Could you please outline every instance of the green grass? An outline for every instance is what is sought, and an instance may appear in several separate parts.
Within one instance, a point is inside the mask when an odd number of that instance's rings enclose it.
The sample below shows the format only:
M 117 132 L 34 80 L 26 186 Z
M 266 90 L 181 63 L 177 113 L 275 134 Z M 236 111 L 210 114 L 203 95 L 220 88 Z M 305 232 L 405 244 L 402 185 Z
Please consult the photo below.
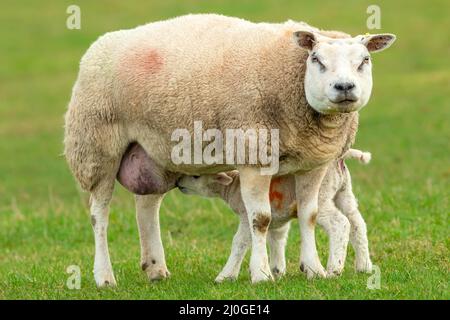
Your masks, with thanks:
M 103 33 L 190 12 L 216 12 L 260 21 L 305 20 L 322 28 L 341 29 L 355 34 L 366 32 L 366 8 L 372 1 L 319 1 L 302 4 L 298 1 L 182 1 L 163 1 L 3 1 L 0 13 L 0 195 L 0 299 L 70 299 L 74 298 L 127 299 L 312 299 L 449 299 L 449 177 L 450 62 L 449 1 L 378 1 L 382 11 L 382 32 L 396 33 L 399 39 L 389 51 L 374 55 L 374 89 L 372 101 L 361 113 L 361 123 L 356 146 L 373 153 L 374 159 L 370 166 L 364 167 L 350 163 L 356 193 L 368 225 L 369 239 L 373 262 L 381 268 L 381 290 L 367 290 L 367 275 L 356 274 L 352 267 L 354 253 L 350 250 L 345 272 L 340 278 L 308 281 L 298 272 L 299 236 L 297 223 L 293 224 L 287 248 L 288 276 L 275 283 L 250 285 L 246 265 L 237 282 L 217 285 L 212 282 L 226 260 L 238 220 L 222 202 L 185 196 L 174 190 L 164 201 L 161 215 L 163 240 L 172 277 L 167 281 L 149 284 L 139 268 L 139 246 L 132 196 L 118 187 L 112 207 L 109 242 L 118 288 L 102 290 L 96 288 L 92 277 L 93 237 L 86 205 L 86 195 L 79 192 L 62 156 L 63 116 L 77 72 L 79 59 L 90 43 Z M 82 29 L 73 31 L 65 29 L 66 7 L 75 2 L 82 8 Z M 82 272 L 82 290 L 66 289 L 66 267 L 79 264 Z M 320 230 L 317 239 L 322 261 L 326 261 L 327 239 Z

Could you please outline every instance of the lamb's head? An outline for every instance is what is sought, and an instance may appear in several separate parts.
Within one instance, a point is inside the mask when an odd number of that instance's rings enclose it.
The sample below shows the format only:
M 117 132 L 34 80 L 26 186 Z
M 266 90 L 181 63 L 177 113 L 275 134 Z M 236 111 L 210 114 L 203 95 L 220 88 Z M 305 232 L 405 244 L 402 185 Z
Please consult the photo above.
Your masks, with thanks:
M 186 194 L 193 194 L 202 196 L 207 197 L 215 197 L 220 195 L 222 190 L 233 182 L 233 178 L 226 173 L 222 172 L 217 174 L 207 174 L 199 176 L 183 176 L 177 180 L 176 184 L 180 191 Z
M 366 105 L 370 97 L 372 89 L 372 66 L 370 56 L 370 52 L 379 52 L 389 47 L 395 40 L 395 34 L 379 34 L 342 38 L 330 38 L 315 32 L 305 31 L 298 31 L 294 33 L 294 38 L 299 46 L 307 50 L 309 54 L 306 63 L 305 81 L 304 82 L 306 98 L 311 107 L 318 112 L 326 114 L 351 112 L 359 110 Z

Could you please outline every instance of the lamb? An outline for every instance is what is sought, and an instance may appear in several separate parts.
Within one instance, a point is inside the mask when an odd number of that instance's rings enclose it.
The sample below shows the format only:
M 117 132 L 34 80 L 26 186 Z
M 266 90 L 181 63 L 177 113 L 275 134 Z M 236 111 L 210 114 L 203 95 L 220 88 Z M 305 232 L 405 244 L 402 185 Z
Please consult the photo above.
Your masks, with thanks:
M 105 34 L 92 44 L 81 60 L 79 73 L 65 117 L 64 152 L 72 173 L 83 189 L 90 192 L 92 218 L 95 240 L 94 278 L 98 286 L 116 285 L 108 251 L 107 238 L 109 207 L 118 171 L 142 172 L 125 166 L 136 162 L 122 161 L 132 144 L 137 143 L 143 147 L 152 164 L 144 195 L 136 195 L 136 212 L 141 241 L 141 266 L 150 279 L 160 279 L 168 276 L 159 227 L 159 207 L 164 196 L 173 186 L 178 174 L 197 175 L 215 173 L 239 169 L 242 196 L 251 224 L 262 227 L 251 230 L 252 250 L 250 268 L 252 283 L 272 279 L 266 248 L 266 230 L 270 220 L 269 188 L 272 175 L 293 174 L 301 178 L 296 185 L 297 198 L 302 199 L 298 206 L 302 235 L 301 261 L 307 273 L 325 276 L 315 245 L 313 220 L 317 209 L 318 189 L 328 163 L 345 152 L 353 142 L 358 122 L 358 110 L 368 103 L 372 85 L 369 52 L 381 51 L 394 41 L 395 36 L 386 34 L 351 37 L 340 33 L 326 33 L 302 23 L 288 22 L 279 24 L 253 23 L 241 19 L 211 14 L 189 15 Z M 194 121 L 201 121 L 205 129 L 214 128 L 222 131 L 228 128 L 266 130 L 279 129 L 279 149 L 274 157 L 280 160 L 279 171 L 273 174 L 260 175 L 261 163 L 201 163 L 174 163 L 170 153 L 176 143 L 171 138 L 174 131 L 183 127 L 191 133 Z
M 319 194 L 319 209 L 317 217 L 317 223 L 324 228 L 329 238 L 329 254 L 327 266 L 327 276 L 339 275 L 343 270 L 346 256 L 347 244 L 350 236 L 351 243 L 355 251 L 355 269 L 360 272 L 371 272 L 372 266 L 369 253 L 366 225 L 358 209 L 356 198 L 353 193 L 350 173 L 344 163 L 344 159 L 357 159 L 362 163 L 367 164 L 371 158 L 371 154 L 354 149 L 349 149 L 343 157 L 334 161 L 329 165 L 321 186 Z M 177 183 L 178 188 L 185 194 L 194 194 L 207 197 L 218 197 L 222 199 L 239 215 L 240 223 L 237 231 L 233 239 L 231 253 L 225 266 L 217 277 L 216 282 L 237 279 L 240 267 L 250 243 L 250 230 L 245 207 L 241 196 L 238 170 L 230 172 L 198 176 L 182 176 Z M 272 217 L 268 230 L 268 238 L 270 246 L 270 265 L 273 275 L 277 277 L 284 275 L 286 270 L 285 253 L 285 247 L 291 220 L 297 217 L 297 209 L 295 195 L 295 181 L 294 176 L 288 175 L 272 179 L 270 193 Z

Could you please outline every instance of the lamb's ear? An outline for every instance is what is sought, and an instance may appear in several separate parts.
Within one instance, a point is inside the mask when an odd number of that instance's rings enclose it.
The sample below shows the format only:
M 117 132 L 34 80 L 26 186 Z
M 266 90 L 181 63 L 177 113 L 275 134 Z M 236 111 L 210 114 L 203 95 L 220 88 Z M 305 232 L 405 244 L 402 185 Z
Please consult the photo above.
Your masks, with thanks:
M 294 37 L 295 40 L 298 45 L 303 48 L 310 51 L 314 46 L 316 44 L 317 40 L 316 36 L 311 32 L 307 31 L 297 31 L 293 33 Z
M 361 36 L 361 41 L 367 48 L 369 52 L 378 52 L 383 50 L 386 49 L 391 46 L 394 41 L 396 40 L 396 36 L 393 34 L 375 34 L 373 35 Z
M 220 184 L 226 186 L 232 183 L 233 181 L 233 179 L 225 173 L 223 172 L 221 173 L 216 174 L 214 180 Z

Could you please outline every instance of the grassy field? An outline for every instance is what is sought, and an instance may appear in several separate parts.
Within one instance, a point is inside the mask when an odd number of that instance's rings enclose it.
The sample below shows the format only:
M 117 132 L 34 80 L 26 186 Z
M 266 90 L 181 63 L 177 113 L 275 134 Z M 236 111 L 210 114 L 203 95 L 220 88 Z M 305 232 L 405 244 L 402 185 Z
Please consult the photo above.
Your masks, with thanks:
M 448 1 L 378 1 L 382 11 L 382 32 L 396 33 L 398 39 L 392 48 L 374 57 L 374 88 L 372 100 L 362 113 L 356 147 L 373 152 L 373 163 L 366 168 L 349 162 L 361 209 L 366 219 L 373 262 L 381 268 L 381 289 L 369 290 L 366 286 L 368 275 L 356 274 L 353 269 L 353 253 L 350 249 L 345 272 L 340 278 L 308 281 L 298 270 L 299 248 L 298 224 L 294 222 L 288 244 L 288 275 L 280 281 L 252 286 L 245 266 L 238 282 L 216 285 L 212 281 L 225 262 L 238 220 L 222 202 L 186 196 L 175 190 L 164 201 L 161 215 L 163 240 L 169 269 L 173 276 L 167 281 L 149 284 L 139 267 L 139 244 L 132 196 L 120 188 L 116 188 L 109 231 L 110 252 L 119 288 L 98 290 L 92 277 L 93 254 L 93 238 L 87 206 L 87 195 L 79 192 L 62 155 L 63 116 L 78 69 L 79 59 L 90 43 L 103 33 L 191 12 L 215 12 L 261 21 L 303 20 L 323 28 L 340 29 L 354 34 L 366 33 L 366 8 L 372 1 L 294 1 L 257 0 L 227 1 L 54 1 L 3 1 L 0 12 L 0 166 L 0 299 L 180 299 L 449 299 L 449 195 L 450 165 L 449 161 L 450 77 L 450 26 Z M 74 3 L 81 6 L 82 30 L 68 30 L 65 26 L 67 5 Z M 66 286 L 68 265 L 79 265 L 82 273 L 81 290 L 69 290 Z M 317 235 L 322 262 L 327 260 L 327 240 L 321 229 Z

